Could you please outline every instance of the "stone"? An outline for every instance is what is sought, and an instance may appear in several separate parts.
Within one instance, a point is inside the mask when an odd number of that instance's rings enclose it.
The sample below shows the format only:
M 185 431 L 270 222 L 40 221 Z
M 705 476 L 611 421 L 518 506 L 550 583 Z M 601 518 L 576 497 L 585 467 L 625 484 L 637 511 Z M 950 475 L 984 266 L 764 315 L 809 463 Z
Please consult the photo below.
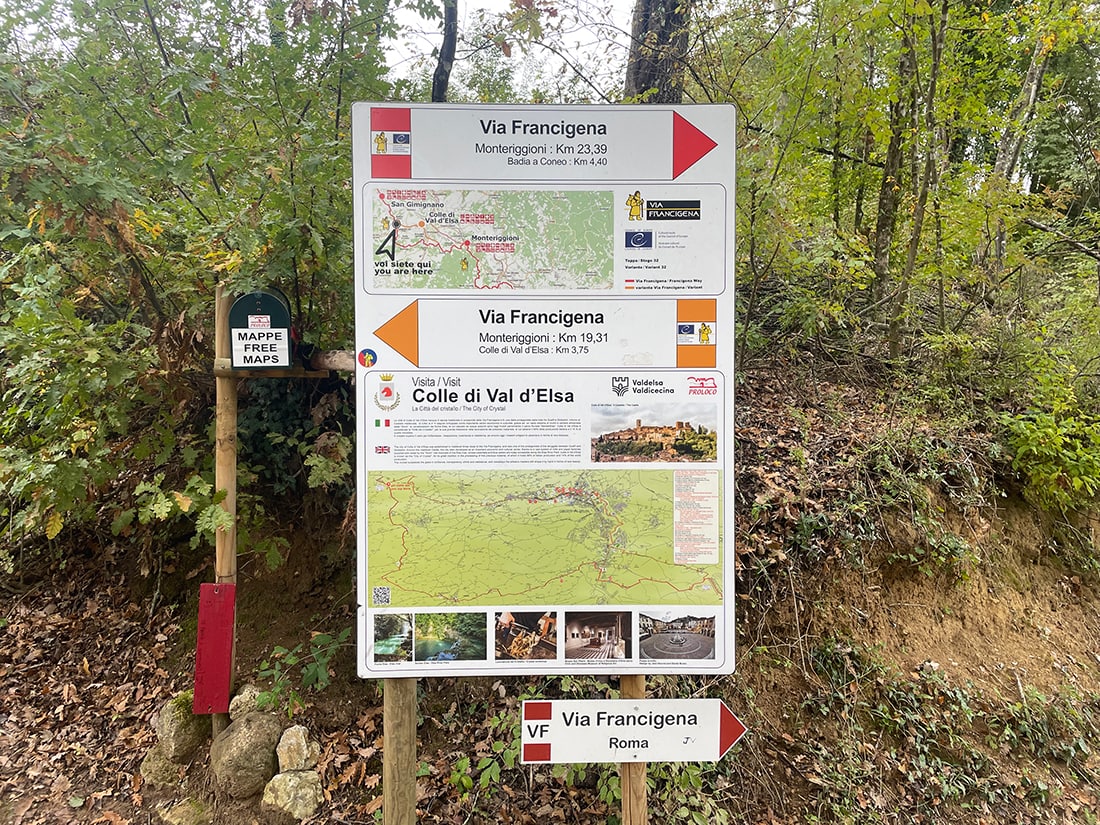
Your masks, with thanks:
M 214 739 L 210 751 L 210 765 L 217 788 L 231 797 L 239 799 L 246 798 L 260 793 L 276 771 L 276 761 L 275 750 L 282 731 L 280 721 L 272 714 L 248 713 L 234 721 Z
M 304 726 L 296 725 L 284 731 L 277 747 L 277 752 L 280 772 L 311 770 L 317 765 L 320 753 L 320 743 L 310 740 L 308 731 Z
M 260 689 L 252 684 L 243 684 L 230 701 L 229 714 L 231 721 L 235 720 L 247 713 L 259 712 L 258 699 L 261 693 Z
M 153 787 L 173 787 L 179 784 L 181 767 L 167 758 L 163 746 L 158 741 L 147 753 L 140 766 L 140 773 L 145 783 Z
M 273 777 L 265 787 L 261 804 L 263 808 L 287 814 L 299 820 L 303 820 L 311 816 L 318 810 L 324 799 L 320 777 L 314 770 L 282 772 Z
M 158 808 L 157 812 L 160 819 L 167 825 L 213 825 L 213 813 L 199 800 L 189 798 L 177 803 L 171 803 Z
M 199 716 L 192 713 L 193 691 L 184 691 L 167 702 L 157 717 L 156 732 L 165 757 L 170 761 L 177 764 L 188 764 L 211 735 L 211 718 L 207 716 Z

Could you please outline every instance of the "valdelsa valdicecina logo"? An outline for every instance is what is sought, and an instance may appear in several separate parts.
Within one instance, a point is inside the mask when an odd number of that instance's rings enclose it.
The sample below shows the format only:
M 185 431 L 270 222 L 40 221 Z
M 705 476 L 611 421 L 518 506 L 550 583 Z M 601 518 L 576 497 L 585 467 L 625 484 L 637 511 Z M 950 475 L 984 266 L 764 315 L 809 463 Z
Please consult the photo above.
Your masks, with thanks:
M 612 389 L 618 397 L 623 397 L 629 389 L 629 376 L 613 376 L 611 380 Z

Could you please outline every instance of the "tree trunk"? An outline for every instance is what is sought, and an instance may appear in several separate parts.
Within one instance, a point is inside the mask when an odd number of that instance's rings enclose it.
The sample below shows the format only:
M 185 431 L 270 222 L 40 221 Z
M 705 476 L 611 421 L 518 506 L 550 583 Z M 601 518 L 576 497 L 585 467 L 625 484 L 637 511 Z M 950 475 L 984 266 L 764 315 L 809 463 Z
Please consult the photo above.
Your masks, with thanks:
M 843 171 L 841 159 L 842 124 L 840 115 L 843 103 L 841 98 L 842 68 L 838 50 L 838 37 L 834 31 L 831 38 L 834 61 L 834 78 L 836 85 L 836 90 L 833 96 L 833 120 L 831 182 L 832 217 L 834 234 L 839 237 L 841 233 L 840 217 L 841 213 L 841 179 Z
M 437 65 L 433 74 L 431 96 L 431 101 L 435 103 L 446 102 L 449 80 L 455 56 L 457 36 L 457 0 L 444 0 L 444 11 L 443 40 L 440 47 Z
M 631 43 L 626 70 L 624 96 L 629 99 L 658 104 L 678 104 L 683 101 L 684 59 L 688 41 L 688 27 L 692 0 L 636 0 L 632 23 Z
M 1033 50 L 1031 61 L 1020 91 L 1012 107 L 1008 113 L 1007 124 L 999 142 L 993 172 L 1008 179 L 1012 178 L 1015 173 L 1021 153 L 1028 126 L 1033 118 L 1042 82 L 1049 59 L 1050 45 L 1040 36 Z
M 1007 115 L 1007 125 L 998 143 L 993 169 L 993 176 L 1011 180 L 1015 174 L 1029 125 L 1034 115 L 1043 77 L 1049 60 L 1050 45 L 1040 36 L 1033 49 L 1030 64 L 1017 97 Z M 985 239 L 976 253 L 977 265 L 991 273 L 1003 269 L 1007 232 L 1003 218 L 998 218 L 994 236 Z
M 858 235 L 865 235 L 866 231 L 864 224 L 864 202 L 866 186 L 861 174 L 856 188 L 853 218 L 853 230 Z M 873 135 L 869 129 L 862 136 L 860 152 L 861 168 L 865 168 L 870 158 L 874 140 Z M 870 44 L 868 54 L 868 69 L 866 81 L 868 88 L 873 88 L 877 81 L 876 76 L 875 52 L 873 44 Z
M 899 93 L 890 105 L 890 138 L 884 163 L 882 180 L 879 193 L 873 250 L 874 254 L 873 268 L 874 272 L 873 303 L 881 307 L 885 295 L 889 274 L 890 255 L 901 192 L 901 174 L 904 151 L 904 137 L 909 125 L 905 89 L 911 82 L 915 69 L 915 58 L 911 40 L 907 40 L 907 45 L 899 60 L 898 79 Z
M 935 106 L 941 60 L 949 13 L 949 0 L 942 0 L 938 27 L 931 25 L 931 65 L 928 72 L 928 84 L 926 93 L 924 118 L 925 148 L 917 200 L 913 210 L 913 217 L 906 259 L 902 272 L 896 296 L 889 314 L 888 339 L 890 358 L 896 358 L 901 352 L 901 333 L 910 285 L 915 272 L 929 193 L 938 183 L 939 145 L 935 112 Z

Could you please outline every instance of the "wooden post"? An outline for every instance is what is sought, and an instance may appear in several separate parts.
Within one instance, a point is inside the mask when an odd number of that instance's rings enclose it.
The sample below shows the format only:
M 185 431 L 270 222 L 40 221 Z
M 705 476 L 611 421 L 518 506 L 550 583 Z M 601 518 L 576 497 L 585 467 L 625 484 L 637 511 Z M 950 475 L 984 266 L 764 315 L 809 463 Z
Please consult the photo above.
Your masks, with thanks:
M 236 527 L 237 457 L 237 378 L 233 375 L 216 374 L 216 420 L 215 489 L 226 493 L 222 505 L 232 520 L 230 528 L 217 530 L 215 541 L 215 583 L 237 583 Z M 219 283 L 215 298 L 215 359 L 228 359 L 230 355 L 230 343 L 228 325 L 230 303 L 223 294 L 223 287 Z M 214 714 L 212 722 L 215 736 L 229 725 L 229 714 Z M 235 684 L 235 627 L 233 637 L 234 641 L 230 667 L 230 694 Z
M 648 819 L 646 777 L 647 766 L 645 762 L 620 763 L 620 782 L 622 801 L 622 825 L 647 825 Z M 620 677 L 620 698 L 625 699 L 644 699 L 646 691 L 644 675 L 625 675 Z
M 416 783 L 417 749 L 416 737 L 417 719 L 416 678 L 392 678 L 383 680 L 383 825 L 416 825 Z

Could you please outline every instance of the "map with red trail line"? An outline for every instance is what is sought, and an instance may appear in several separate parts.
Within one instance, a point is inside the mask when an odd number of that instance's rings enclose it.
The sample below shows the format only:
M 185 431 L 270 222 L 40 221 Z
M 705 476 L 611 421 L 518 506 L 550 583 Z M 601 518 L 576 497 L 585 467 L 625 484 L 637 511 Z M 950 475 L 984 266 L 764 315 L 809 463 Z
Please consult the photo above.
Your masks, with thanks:
M 380 186 L 373 192 L 370 230 L 373 261 L 367 286 L 370 290 L 592 290 L 610 290 L 614 281 L 614 196 L 612 191 L 570 188 L 532 191 L 502 188 L 485 190 L 432 188 L 412 186 Z
M 674 470 L 548 471 L 537 470 L 373 472 L 368 483 L 369 583 L 372 593 L 384 595 L 388 607 L 455 606 L 489 606 L 501 604 L 718 605 L 722 603 L 722 559 L 712 564 L 678 560 L 674 552 Z

